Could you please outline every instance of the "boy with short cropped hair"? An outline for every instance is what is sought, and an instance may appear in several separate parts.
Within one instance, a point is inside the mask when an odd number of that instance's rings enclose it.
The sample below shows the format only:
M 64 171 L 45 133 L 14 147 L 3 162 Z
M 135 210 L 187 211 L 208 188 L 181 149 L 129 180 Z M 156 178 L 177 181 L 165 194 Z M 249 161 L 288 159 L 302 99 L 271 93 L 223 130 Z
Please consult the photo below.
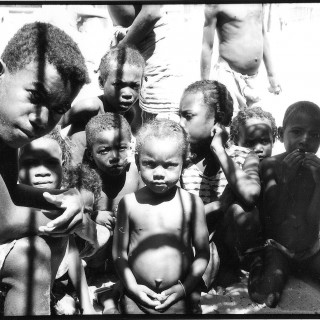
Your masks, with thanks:
M 131 144 L 132 137 L 130 125 L 123 115 L 108 112 L 91 118 L 86 127 L 87 148 L 86 153 L 90 168 L 94 171 L 98 173 L 102 181 L 102 189 L 101 196 L 95 206 L 95 221 L 103 225 L 107 226 L 112 234 L 114 228 L 117 212 L 119 202 L 124 195 L 130 193 L 137 191 L 143 184 L 141 180 L 135 163 L 132 156 L 130 162 L 130 155 L 132 155 Z M 110 294 L 107 293 L 100 295 L 99 300 L 104 308 L 103 313 L 112 313 L 117 312 L 116 304 L 109 298 Z M 96 255 L 91 258 L 87 259 L 88 265 L 95 267 L 104 266 L 104 262 L 108 257 L 108 253 L 105 249 L 104 253 L 100 251 L 100 255 Z
M 20 28 L 7 45 L 1 57 L 0 68 L 0 194 L 1 209 L 0 211 L 1 273 L 2 282 L 8 285 L 4 315 L 31 315 L 50 314 L 50 296 L 51 280 L 57 269 L 51 266 L 52 256 L 58 262 L 65 247 L 65 237 L 45 240 L 41 237 L 34 237 L 39 234 L 56 235 L 65 235 L 73 231 L 96 245 L 96 236 L 92 221 L 83 214 L 83 202 L 78 191 L 71 189 L 67 191 L 39 189 L 18 183 L 17 149 L 29 142 L 50 132 L 68 109 L 83 85 L 89 81 L 84 59 L 75 42 L 61 30 L 47 23 L 34 22 Z M 10 262 L 6 257 L 13 247 L 19 252 L 19 268 L 11 269 L 11 264 L 16 265 L 16 260 Z M 35 210 L 30 208 L 41 208 L 55 212 Z M 65 209 L 64 213 L 56 212 L 57 208 Z M 52 247 L 48 242 L 55 242 Z M 33 290 L 36 286 L 40 290 Z
M 201 199 L 189 193 L 177 186 L 188 152 L 188 145 L 185 133 L 180 125 L 170 120 L 155 120 L 142 126 L 137 139 L 136 162 L 145 186 L 137 191 L 124 196 L 119 205 L 113 245 L 113 256 L 117 272 L 124 287 L 124 293 L 120 301 L 123 312 L 129 314 L 143 314 L 172 313 L 183 314 L 197 312 L 201 312 L 199 304 L 200 295 L 197 291 L 208 262 L 209 252 L 207 227 L 205 222 L 204 209 Z
M 320 145 L 320 109 L 318 105 L 308 101 L 299 101 L 289 106 L 284 115 L 283 126 L 279 128 L 280 141 L 284 143 L 285 152 L 264 160 L 261 164 L 260 171 L 262 182 L 262 203 L 259 208 L 264 231 L 265 246 L 254 262 L 251 269 L 248 284 L 249 294 L 252 300 L 259 303 L 265 303 L 270 307 L 275 307 L 279 301 L 291 268 L 300 268 L 304 272 L 308 272 L 314 276 L 319 277 L 320 260 L 319 225 L 320 217 L 319 213 L 320 205 L 320 159 L 315 155 Z
M 100 87 L 103 91 L 102 95 L 81 100 L 74 104 L 71 110 L 64 115 L 61 123 L 63 128 L 71 124 L 71 127 L 68 133 L 71 139 L 76 145 L 73 154 L 73 162 L 76 164 L 82 162 L 86 143 L 85 134 L 84 130 L 87 123 L 93 116 L 107 112 L 111 112 L 123 115 L 127 120 L 131 124 L 134 119 L 135 113 L 133 106 L 138 99 L 145 65 L 144 59 L 137 49 L 129 46 L 111 49 L 102 57 L 99 68 L 99 81 Z

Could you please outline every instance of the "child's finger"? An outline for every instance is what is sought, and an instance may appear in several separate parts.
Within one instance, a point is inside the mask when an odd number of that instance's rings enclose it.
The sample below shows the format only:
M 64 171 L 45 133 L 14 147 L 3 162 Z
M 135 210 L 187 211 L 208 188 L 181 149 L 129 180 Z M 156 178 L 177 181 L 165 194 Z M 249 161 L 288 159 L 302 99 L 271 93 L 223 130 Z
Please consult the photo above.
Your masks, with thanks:
M 60 207 L 62 204 L 62 198 L 57 195 L 50 194 L 49 192 L 44 192 L 43 195 L 44 198 L 49 202 L 57 206 L 58 207 Z

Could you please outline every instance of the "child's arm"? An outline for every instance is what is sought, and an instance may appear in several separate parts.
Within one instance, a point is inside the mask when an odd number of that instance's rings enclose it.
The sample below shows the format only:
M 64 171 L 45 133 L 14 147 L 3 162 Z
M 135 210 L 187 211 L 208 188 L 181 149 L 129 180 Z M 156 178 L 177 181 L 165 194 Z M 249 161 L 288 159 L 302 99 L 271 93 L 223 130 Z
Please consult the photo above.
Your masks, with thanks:
M 80 258 L 78 249 L 76 245 L 74 237 L 69 235 L 68 268 L 68 272 L 69 276 L 78 296 L 80 301 L 80 305 L 83 310 L 83 314 L 94 314 L 96 313 L 94 309 L 90 298 L 88 286 L 87 281 L 82 263 Z
M 134 297 L 137 302 L 150 307 L 154 307 L 161 302 L 150 299 L 150 297 L 156 296 L 156 293 L 147 287 L 143 285 L 139 285 L 136 280 L 129 266 L 128 261 L 128 251 L 130 234 L 129 219 L 129 214 L 128 209 L 130 205 L 128 198 L 128 196 L 124 196 L 120 202 L 118 208 L 118 212 L 115 230 L 114 232 L 113 247 L 112 252 L 116 270 L 121 281 L 130 295 Z
M 160 9 L 162 5 L 151 4 L 153 5 L 142 5 L 141 9 L 130 27 L 129 27 L 127 32 L 123 39 L 120 41 L 120 45 L 133 45 L 137 46 L 142 40 L 146 38 L 147 34 L 152 31 L 156 23 L 161 17 Z
M 308 208 L 306 217 L 309 225 L 313 226 L 317 225 L 318 227 L 319 225 L 320 212 L 319 214 L 320 206 L 320 159 L 314 154 L 310 153 L 306 153 L 305 158 L 302 165 L 306 168 L 310 169 L 313 178 L 315 183 L 315 186 L 312 199 Z
M 0 149 L 0 172 L 1 208 L 0 212 L 1 218 L 1 222 L 0 233 L 2 242 L 17 238 L 38 234 L 41 226 L 41 232 L 46 230 L 50 234 L 56 230 L 60 231 L 71 232 L 78 225 L 82 222 L 83 208 L 83 204 L 79 191 L 72 189 L 64 192 L 59 190 L 48 190 L 51 194 L 43 194 L 45 190 L 17 184 L 18 177 L 17 154 L 17 150 L 2 145 Z M 38 210 L 27 208 L 27 206 L 32 208 L 37 207 L 45 209 L 55 209 L 54 212 L 47 212 L 43 213 Z M 57 213 L 57 209 L 66 209 L 63 213 Z M 58 195 L 50 195 L 55 192 Z
M 159 311 L 166 309 L 175 302 L 191 294 L 199 283 L 206 269 L 209 259 L 209 237 L 206 224 L 203 204 L 200 198 L 192 195 L 192 204 L 193 208 L 192 217 L 190 224 L 192 228 L 192 242 L 195 252 L 195 256 L 185 280 L 162 292 L 161 295 L 166 296 L 166 300 L 160 305 L 154 308 Z
M 262 16 L 262 22 L 263 42 L 263 59 L 267 73 L 270 85 L 269 91 L 273 93 L 278 94 L 281 92 L 281 87 L 279 83 L 276 78 L 276 75 L 274 70 L 273 63 L 271 55 L 270 45 L 268 35 L 265 29 L 264 17 Z M 264 5 L 262 5 L 263 7 L 263 14 L 264 16 Z
M 272 216 L 272 221 L 277 224 L 282 223 L 286 217 L 286 214 L 288 210 L 288 203 L 292 203 L 292 197 L 290 194 L 288 187 L 292 179 L 296 174 L 298 169 L 302 163 L 303 159 L 303 155 L 297 149 L 291 153 L 287 155 L 282 159 L 278 157 L 274 157 L 263 160 L 260 165 L 260 173 L 262 184 L 262 209 L 261 213 L 265 216 Z
M 226 152 L 224 147 L 227 139 L 227 134 L 224 127 L 217 123 L 213 128 L 213 138 L 210 146 L 212 151 L 217 157 L 230 187 L 237 197 L 239 201 L 243 202 L 247 206 L 253 206 L 257 202 L 260 192 L 260 183 L 258 174 L 259 158 L 254 153 L 250 153 L 244 163 L 244 169 L 242 169 L 236 165 Z
M 81 100 L 73 104 L 71 108 L 64 114 L 59 123 L 60 124 L 62 128 L 64 128 L 69 125 L 74 124 L 86 124 L 90 118 L 98 114 L 99 110 L 99 102 L 97 97 L 93 98 L 92 98 Z
M 217 9 L 218 5 L 214 4 L 207 4 L 204 8 L 204 24 L 203 28 L 202 49 L 201 54 L 200 67 L 201 79 L 209 79 L 211 67 L 212 54 L 213 50 L 214 38 L 217 20 Z

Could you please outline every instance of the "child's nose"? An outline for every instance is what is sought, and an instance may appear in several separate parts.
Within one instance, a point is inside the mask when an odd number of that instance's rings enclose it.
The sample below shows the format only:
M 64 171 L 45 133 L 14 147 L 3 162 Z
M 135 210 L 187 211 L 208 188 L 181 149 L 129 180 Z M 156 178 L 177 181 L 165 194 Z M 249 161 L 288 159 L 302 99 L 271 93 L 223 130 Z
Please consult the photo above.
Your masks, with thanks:
M 119 151 L 115 150 L 112 150 L 111 153 L 110 163 L 115 163 L 119 162 Z
M 163 178 L 164 176 L 164 171 L 163 167 L 159 166 L 154 169 L 154 174 L 153 174 L 155 179 Z
M 261 144 L 257 144 L 254 148 L 254 150 L 256 153 L 260 153 L 263 152 L 263 145 Z
M 29 115 L 29 119 L 31 123 L 35 128 L 39 128 L 44 129 L 47 127 L 49 120 L 49 111 L 47 107 L 41 106 L 37 106 L 35 110 Z
M 131 90 L 124 90 L 122 94 L 122 98 L 127 100 L 131 100 L 133 96 L 131 92 L 129 91 Z
M 37 173 L 34 175 L 37 177 L 41 177 L 50 176 L 51 174 L 49 170 L 43 165 L 40 165 L 37 169 Z

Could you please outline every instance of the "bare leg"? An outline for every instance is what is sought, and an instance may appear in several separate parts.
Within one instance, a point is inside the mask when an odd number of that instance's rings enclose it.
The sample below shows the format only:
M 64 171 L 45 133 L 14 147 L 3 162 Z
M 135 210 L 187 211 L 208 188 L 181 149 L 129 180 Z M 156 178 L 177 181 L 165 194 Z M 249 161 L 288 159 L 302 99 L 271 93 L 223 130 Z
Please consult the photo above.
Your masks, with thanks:
M 50 315 L 50 298 L 51 276 L 51 267 L 50 262 L 51 254 L 49 246 L 43 238 L 35 236 L 17 240 L 15 246 L 8 255 L 3 266 L 2 277 L 2 282 L 9 287 L 5 300 L 4 311 L 4 315 L 8 316 L 11 315 Z
M 252 266 L 250 272 L 248 286 L 249 295 L 252 300 L 258 303 L 266 303 L 267 306 L 275 308 L 279 301 L 286 282 L 289 271 L 289 262 L 287 257 L 282 252 L 270 246 L 266 247 L 262 257 L 257 257 Z

